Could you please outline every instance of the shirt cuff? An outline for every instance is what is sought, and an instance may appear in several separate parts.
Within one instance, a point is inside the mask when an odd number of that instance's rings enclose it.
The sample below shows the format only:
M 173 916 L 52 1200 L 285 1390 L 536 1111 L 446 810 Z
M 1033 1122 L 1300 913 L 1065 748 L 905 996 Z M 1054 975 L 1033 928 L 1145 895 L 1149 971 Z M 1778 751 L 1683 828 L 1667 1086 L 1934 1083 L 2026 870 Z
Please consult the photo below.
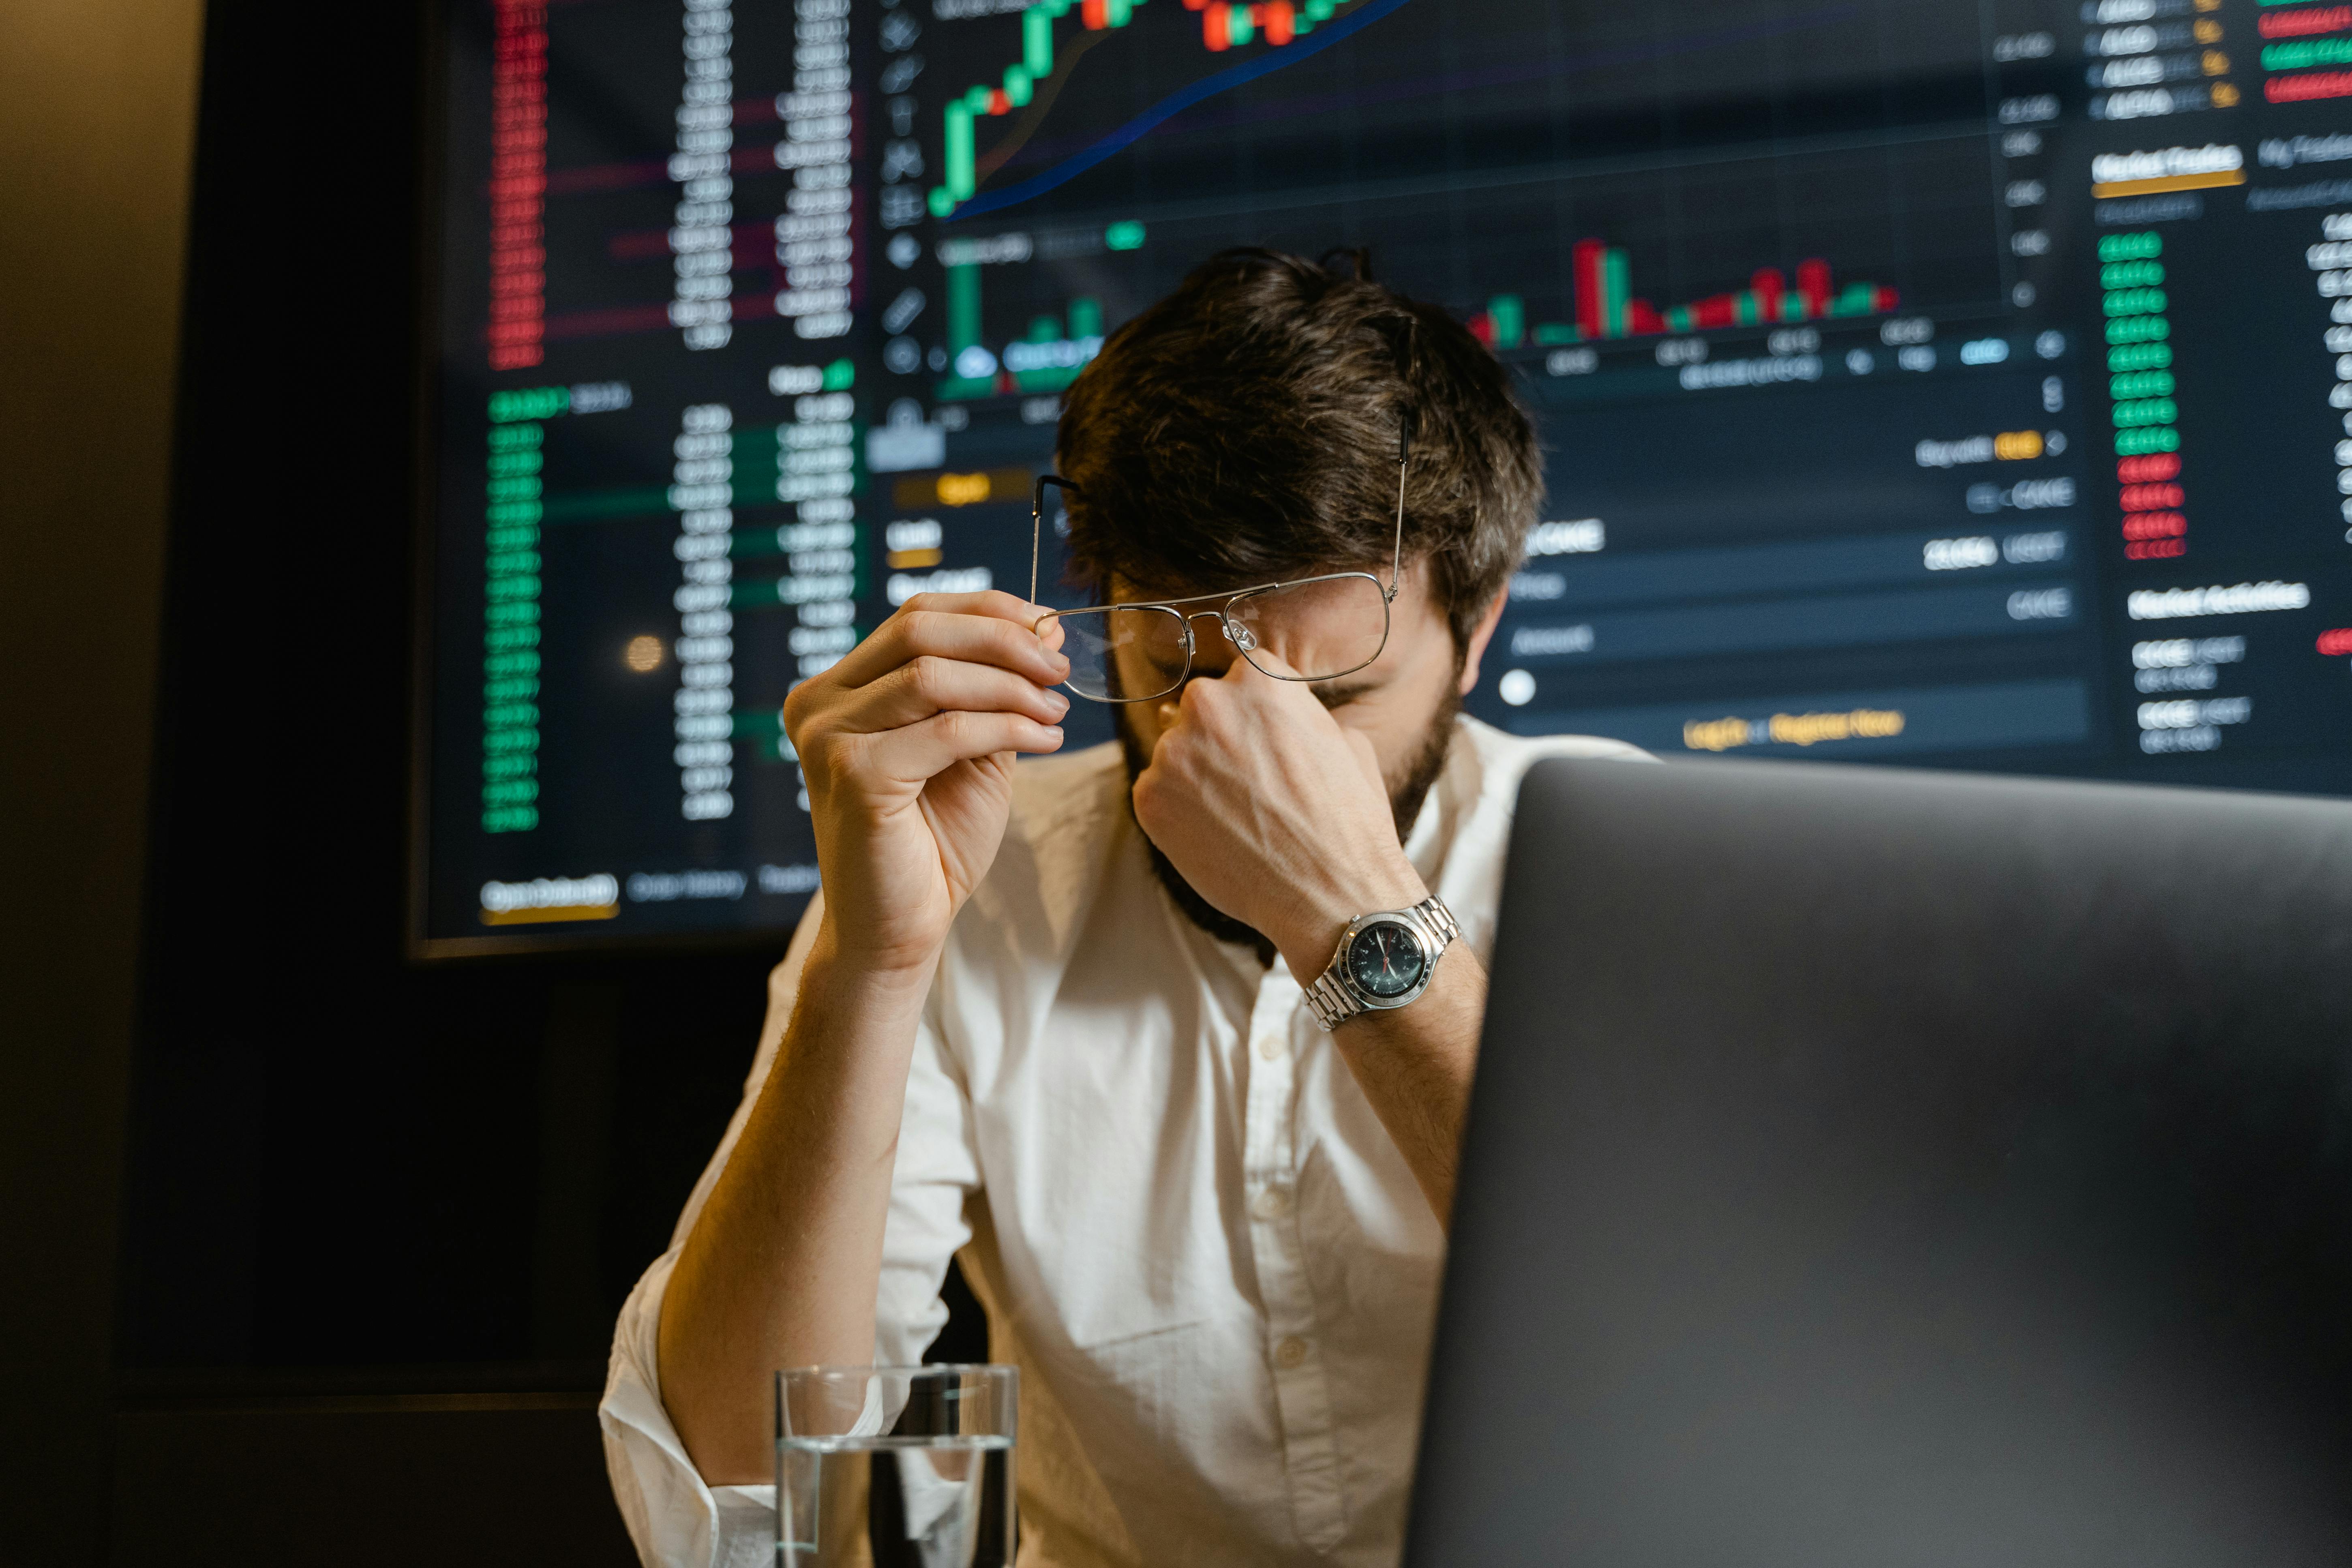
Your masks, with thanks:
M 677 1254 L 673 1251 L 657 1259 L 637 1283 L 619 1315 L 599 1418 L 615 1500 L 642 1563 L 649 1568 L 772 1568 L 775 1548 L 773 1486 L 709 1487 L 696 1470 L 663 1405 L 659 1393 L 657 1334 L 662 1302 Z

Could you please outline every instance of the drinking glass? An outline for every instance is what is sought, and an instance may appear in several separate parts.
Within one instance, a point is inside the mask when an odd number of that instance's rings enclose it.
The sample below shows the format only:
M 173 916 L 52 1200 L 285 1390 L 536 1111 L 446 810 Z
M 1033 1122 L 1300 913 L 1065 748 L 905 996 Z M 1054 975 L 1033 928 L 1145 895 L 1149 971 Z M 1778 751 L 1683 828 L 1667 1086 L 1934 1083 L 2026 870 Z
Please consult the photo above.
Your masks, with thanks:
M 1015 1548 L 1014 1458 L 1019 1370 L 1010 1365 L 943 1364 L 903 1367 L 808 1367 L 776 1373 L 777 1568 L 1011 1568 Z

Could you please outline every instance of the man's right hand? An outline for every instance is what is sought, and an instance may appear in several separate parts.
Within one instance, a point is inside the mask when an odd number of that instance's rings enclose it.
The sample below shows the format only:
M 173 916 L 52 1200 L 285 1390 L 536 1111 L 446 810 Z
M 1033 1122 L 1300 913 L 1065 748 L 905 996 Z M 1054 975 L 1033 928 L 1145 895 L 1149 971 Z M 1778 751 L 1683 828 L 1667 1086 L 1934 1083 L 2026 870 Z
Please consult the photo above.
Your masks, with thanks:
M 795 686 L 784 705 L 784 723 L 806 780 L 834 953 L 851 958 L 870 975 L 927 976 L 952 920 L 993 862 L 1008 818 L 1014 753 L 1057 751 L 1069 700 L 1053 686 L 1068 676 L 1056 623 L 1042 637 L 1030 628 L 1045 611 L 1003 592 L 917 595 L 829 670 Z
M 1044 641 L 1031 629 L 1044 611 L 1002 592 L 913 598 L 834 668 L 796 686 L 784 705 L 784 722 L 806 778 L 824 884 L 824 916 L 769 1077 L 673 1268 L 657 1325 L 661 1394 L 697 1467 L 712 1484 L 751 1483 L 772 1473 L 767 1378 L 777 1366 L 865 1362 L 875 1354 L 877 1288 L 893 1164 L 919 1010 L 951 920 L 993 862 L 1008 819 L 1014 752 L 1058 750 L 1068 700 L 1051 688 L 1069 673 L 1053 626 Z

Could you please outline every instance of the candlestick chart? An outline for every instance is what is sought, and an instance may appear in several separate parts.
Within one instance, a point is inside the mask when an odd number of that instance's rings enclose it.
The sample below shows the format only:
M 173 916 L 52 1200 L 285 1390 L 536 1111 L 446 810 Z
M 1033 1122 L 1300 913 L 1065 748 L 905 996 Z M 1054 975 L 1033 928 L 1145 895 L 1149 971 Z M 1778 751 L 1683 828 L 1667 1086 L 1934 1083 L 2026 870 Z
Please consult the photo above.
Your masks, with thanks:
M 1084 363 L 1089 332 L 1033 330 L 1087 298 L 1115 325 L 1219 247 L 1260 243 L 1313 254 L 1339 241 L 1368 248 L 1382 279 L 1447 304 L 1499 352 L 1889 314 L 1902 308 L 1985 312 L 2004 309 L 2015 280 L 2008 222 L 1984 118 L 1942 91 L 1937 73 L 1975 50 L 1938 7 L 1714 8 L 1665 27 L 1593 13 L 1577 37 L 1513 31 L 1507 6 L 1478 26 L 1443 6 L 1381 0 L 1291 5 L 1043 5 L 956 21 L 956 68 L 926 69 L 907 96 L 905 167 L 920 163 L 929 183 L 884 192 L 883 219 L 929 243 L 902 247 L 907 286 L 940 305 L 931 330 L 896 345 L 898 365 L 936 359 L 929 395 L 950 401 L 1049 393 Z M 1914 74 L 1932 86 L 1892 105 L 1857 84 L 1884 85 L 1885 61 L 1858 66 L 1891 33 L 1911 40 Z M 1717 83 L 1763 57 L 1778 74 L 1761 100 L 1726 109 Z
M 810 805 L 781 705 L 918 594 L 1028 584 L 1032 484 L 1053 466 L 1063 400 L 1122 329 L 1219 251 L 1254 246 L 1361 271 L 1454 317 L 1502 363 L 1544 451 L 1546 491 L 1466 709 L 1518 733 L 1600 732 L 1667 753 L 1723 751 L 2327 790 L 2352 752 L 2352 102 L 2338 89 L 2352 11 L 2300 0 L 453 0 L 439 93 L 447 109 L 435 337 L 430 679 L 418 928 L 432 952 L 782 929 L 818 883 Z M 1088 594 L 1047 531 L 1041 594 L 1073 604 Z M 1079 704 L 1071 744 L 1108 739 L 1108 716 Z

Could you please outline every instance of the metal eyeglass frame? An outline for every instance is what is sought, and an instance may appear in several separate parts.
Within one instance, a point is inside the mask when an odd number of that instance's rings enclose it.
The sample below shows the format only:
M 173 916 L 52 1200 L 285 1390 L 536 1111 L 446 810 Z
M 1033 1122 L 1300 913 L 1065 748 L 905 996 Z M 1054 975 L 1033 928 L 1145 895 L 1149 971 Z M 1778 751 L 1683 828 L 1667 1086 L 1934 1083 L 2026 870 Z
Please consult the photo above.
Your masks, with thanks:
M 1089 700 L 1116 704 L 1156 700 L 1181 688 L 1190 673 L 1194 649 L 1192 621 L 1213 616 L 1229 642 L 1247 659 L 1258 642 L 1254 633 L 1231 616 L 1234 604 L 1250 597 L 1316 584 L 1358 578 L 1370 582 L 1381 595 L 1383 605 L 1383 628 L 1380 643 L 1365 659 L 1348 669 L 1308 677 L 1276 675 L 1250 658 L 1252 665 L 1275 679 L 1312 683 L 1335 679 L 1370 666 L 1384 651 L 1391 626 L 1389 611 L 1401 584 L 1402 530 L 1412 425 L 1409 412 L 1401 423 L 1398 450 L 1398 491 L 1394 520 L 1391 579 L 1384 586 L 1373 573 L 1360 571 L 1321 574 L 1171 600 L 1108 604 L 1051 611 L 1032 624 L 1033 633 L 1055 618 L 1118 610 L 1166 610 L 1176 616 L 1181 626 L 1186 666 L 1165 689 L 1141 697 L 1097 697 L 1071 687 L 1074 693 Z M 1033 537 L 1030 603 L 1036 604 L 1044 498 L 1048 486 L 1080 494 L 1078 485 L 1060 476 L 1049 473 L 1037 479 L 1033 504 Z M 1188 612 L 1181 607 L 1210 601 L 1223 601 L 1215 609 Z

